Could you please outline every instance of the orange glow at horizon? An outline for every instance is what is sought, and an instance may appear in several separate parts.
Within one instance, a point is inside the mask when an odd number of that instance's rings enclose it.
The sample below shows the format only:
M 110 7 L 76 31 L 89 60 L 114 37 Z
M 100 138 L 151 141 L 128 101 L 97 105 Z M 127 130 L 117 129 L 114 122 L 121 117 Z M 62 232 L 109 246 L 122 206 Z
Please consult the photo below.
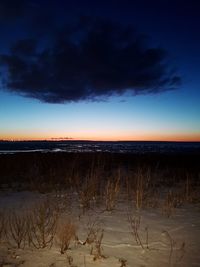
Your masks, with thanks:
M 177 133 L 166 134 L 160 133 L 162 134 L 152 133 L 137 133 L 129 134 L 122 133 L 124 134 L 114 133 L 107 134 L 105 133 L 94 134 L 84 133 L 73 133 L 69 134 L 57 133 L 42 134 L 42 133 L 35 134 L 31 134 L 31 133 L 25 135 L 21 133 L 11 134 L 0 134 L 0 140 L 20 141 L 25 140 L 23 141 L 34 140 L 70 140 L 101 141 L 177 141 L 200 142 L 200 134 L 196 133 L 181 134 Z

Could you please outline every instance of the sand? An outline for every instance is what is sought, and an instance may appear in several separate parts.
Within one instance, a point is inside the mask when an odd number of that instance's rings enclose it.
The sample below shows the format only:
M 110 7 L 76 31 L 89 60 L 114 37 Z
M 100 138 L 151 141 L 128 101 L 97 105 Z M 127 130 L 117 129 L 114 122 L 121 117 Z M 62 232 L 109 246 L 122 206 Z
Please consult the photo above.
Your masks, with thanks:
M 17 249 L 13 241 L 3 237 L 0 243 L 0 266 L 4 267 L 8 266 L 41 267 L 58 267 L 75 266 L 79 267 L 102 266 L 118 267 L 123 266 L 139 267 L 174 266 L 200 266 L 200 206 L 197 204 L 187 204 L 173 210 L 169 217 L 161 208 L 144 208 L 140 210 L 136 209 L 134 203 L 128 201 L 125 194 L 120 193 L 115 208 L 111 211 L 106 211 L 104 205 L 93 205 L 83 213 L 75 193 L 68 193 L 67 197 L 60 195 L 59 200 L 62 205 L 62 211 L 59 216 L 65 221 L 70 218 L 72 222 L 76 225 L 76 240 L 71 240 L 69 248 L 64 254 L 61 254 L 58 240 L 55 238 L 51 248 L 37 249 L 33 246 Z M 6 211 L 15 212 L 31 210 L 34 203 L 48 198 L 55 199 L 55 193 L 45 194 L 40 194 L 36 192 L 20 191 L 22 192 L 5 191 L 0 192 L 0 209 Z M 96 256 L 95 248 L 95 243 L 87 244 L 83 244 L 87 237 L 91 224 L 95 230 L 98 230 L 99 238 L 102 232 L 101 255 Z M 137 227 L 131 229 L 130 218 Z M 135 236 L 134 230 L 136 230 L 138 237 Z

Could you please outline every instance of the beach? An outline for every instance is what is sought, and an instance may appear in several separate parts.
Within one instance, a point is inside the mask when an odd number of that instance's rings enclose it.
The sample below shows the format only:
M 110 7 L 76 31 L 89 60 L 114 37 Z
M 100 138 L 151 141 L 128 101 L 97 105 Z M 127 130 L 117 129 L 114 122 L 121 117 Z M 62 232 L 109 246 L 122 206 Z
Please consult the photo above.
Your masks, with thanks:
M 1 266 L 56 266 L 123 266 L 200 266 L 200 257 L 199 253 L 200 241 L 200 173 L 197 155 L 175 155 L 147 154 L 143 155 L 108 153 L 20 153 L 0 155 L 1 186 L 0 197 L 0 260 Z

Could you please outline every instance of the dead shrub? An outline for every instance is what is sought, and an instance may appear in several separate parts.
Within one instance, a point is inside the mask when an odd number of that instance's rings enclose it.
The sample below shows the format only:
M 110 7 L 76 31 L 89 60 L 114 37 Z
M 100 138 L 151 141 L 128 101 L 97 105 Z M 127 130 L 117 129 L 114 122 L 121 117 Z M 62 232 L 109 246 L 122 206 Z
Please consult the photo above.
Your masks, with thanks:
M 147 226 L 145 229 L 146 233 L 146 246 L 143 243 L 139 232 L 141 223 L 141 217 L 138 213 L 136 216 L 133 216 L 129 214 L 127 215 L 128 217 L 128 221 L 130 225 L 131 233 L 131 234 L 134 238 L 136 242 L 139 246 L 141 246 L 142 249 L 145 249 L 145 246 L 148 250 L 149 247 L 148 246 L 148 230 Z
M 58 211 L 57 206 L 55 206 L 53 202 L 52 202 L 48 199 L 47 199 L 34 206 L 29 216 L 29 227 L 28 231 L 29 239 L 29 243 L 33 245 L 34 247 L 38 249 L 40 248 L 44 248 L 48 246 L 51 247 L 53 243 L 53 241 L 56 231 L 59 214 Z
M 13 211 L 9 214 L 8 215 L 7 224 L 7 228 L 6 235 L 9 242 L 12 241 L 16 244 L 17 248 L 24 248 L 25 246 L 28 230 L 28 222 L 26 214 L 25 215 L 21 213 L 17 213 L 14 211 Z
M 94 243 L 91 248 L 91 252 L 90 252 L 94 257 L 93 259 L 94 261 L 101 258 L 105 258 L 105 257 L 102 253 L 102 242 L 104 234 L 104 229 L 99 229 L 96 231 L 95 240 L 94 238 Z
M 57 239 L 57 241 L 59 245 L 61 254 L 63 254 L 68 250 L 70 243 L 73 238 L 75 238 L 76 232 L 76 228 L 75 224 L 71 222 L 71 220 L 66 221 L 66 222 L 59 225 L 56 233 Z
M 127 265 L 127 260 L 123 258 L 119 258 L 119 263 L 121 264 L 120 267 L 126 267 Z
M 98 173 L 95 172 L 97 171 L 93 171 L 91 170 L 86 176 L 84 180 L 77 176 L 75 176 L 75 188 L 79 198 L 80 207 L 83 209 L 83 213 L 84 212 L 90 208 L 92 203 L 94 203 L 96 200 L 98 189 L 99 180 L 98 177 Z
M 98 219 L 97 217 L 95 220 L 91 221 L 88 222 L 87 229 L 87 237 L 85 242 L 83 243 L 91 245 L 91 249 L 90 254 L 94 256 L 94 261 L 100 258 L 104 257 L 102 253 L 102 242 L 104 234 L 104 229 L 102 229 L 101 224 Z
M 104 230 L 101 226 L 101 224 L 97 217 L 93 221 L 89 220 L 88 224 L 87 225 L 87 235 L 85 241 L 80 241 L 77 236 L 76 238 L 79 244 L 84 245 L 88 244 L 91 247 L 90 254 L 94 256 L 93 260 L 95 261 L 96 260 L 101 258 L 105 258 L 105 257 L 102 253 L 102 242 L 104 234 Z

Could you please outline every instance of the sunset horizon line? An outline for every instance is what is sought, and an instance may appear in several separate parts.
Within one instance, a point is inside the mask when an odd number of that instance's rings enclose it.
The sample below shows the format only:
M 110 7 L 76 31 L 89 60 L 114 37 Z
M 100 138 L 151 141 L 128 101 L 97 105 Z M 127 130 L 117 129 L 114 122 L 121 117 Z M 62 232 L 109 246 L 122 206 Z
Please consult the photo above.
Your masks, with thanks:
M 40 142 L 59 142 L 66 141 L 85 142 L 192 142 L 200 142 L 200 139 L 158 139 L 111 139 L 86 139 L 82 138 L 78 139 L 74 138 L 42 138 L 38 139 L 15 138 L 2 138 L 1 137 L 0 142 Z

